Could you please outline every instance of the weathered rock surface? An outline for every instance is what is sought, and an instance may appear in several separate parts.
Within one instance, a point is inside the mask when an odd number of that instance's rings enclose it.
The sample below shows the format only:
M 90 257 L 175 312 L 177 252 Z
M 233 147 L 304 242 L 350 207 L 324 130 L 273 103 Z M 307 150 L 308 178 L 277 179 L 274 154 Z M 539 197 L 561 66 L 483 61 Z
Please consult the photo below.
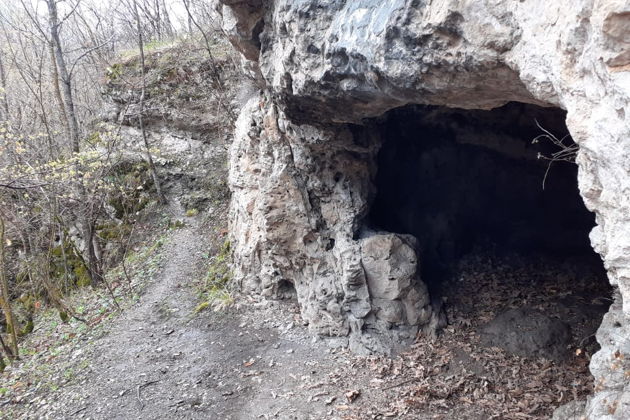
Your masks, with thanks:
M 239 95 L 249 87 L 226 52 L 230 50 L 230 44 L 220 37 L 213 46 L 215 55 L 211 60 L 205 49 L 193 48 L 192 44 L 183 42 L 177 45 L 163 47 L 146 52 L 145 96 L 143 125 L 165 191 L 171 195 L 176 196 L 185 209 L 203 210 L 230 195 L 225 180 L 227 149 L 226 141 L 230 136 L 230 125 L 227 121 L 232 110 L 241 106 Z M 101 119 L 114 127 L 125 144 L 123 160 L 144 161 L 146 152 L 138 119 L 142 88 L 138 55 L 131 55 L 108 68 L 102 92 L 106 101 L 101 112 Z M 214 65 L 219 70 L 225 80 L 223 86 L 226 90 L 222 92 L 214 76 Z
M 373 193 L 374 159 L 381 142 L 368 125 L 353 125 L 368 117 L 376 117 L 393 108 L 411 103 L 490 109 L 514 100 L 567 110 L 567 125 L 580 150 L 577 157 L 580 191 L 588 209 L 596 214 L 597 226 L 591 233 L 592 246 L 603 257 L 610 281 L 620 292 L 597 336 L 603 348 L 592 360 L 591 369 L 600 385 L 585 409 L 591 418 L 624 418 L 630 394 L 627 375 L 617 360 L 630 360 L 628 324 L 630 320 L 630 128 L 627 113 L 630 91 L 630 4 L 623 0 L 506 1 L 502 0 L 469 1 L 369 0 L 296 1 L 221 0 L 226 30 L 254 73 L 263 79 L 267 90 L 251 100 L 241 112 L 231 157 L 230 182 L 233 193 L 231 229 L 236 261 L 235 274 L 245 288 L 274 297 L 280 284 L 293 283 L 304 315 L 315 333 L 343 336 L 354 333 L 350 343 L 361 343 L 368 349 L 384 335 L 409 334 L 416 319 L 420 324 L 427 295 L 418 279 L 409 277 L 416 260 L 401 249 L 396 252 L 407 269 L 396 271 L 378 263 L 378 254 L 364 260 L 361 226 Z M 384 283 L 369 277 L 378 270 Z M 417 285 L 404 293 L 407 282 Z

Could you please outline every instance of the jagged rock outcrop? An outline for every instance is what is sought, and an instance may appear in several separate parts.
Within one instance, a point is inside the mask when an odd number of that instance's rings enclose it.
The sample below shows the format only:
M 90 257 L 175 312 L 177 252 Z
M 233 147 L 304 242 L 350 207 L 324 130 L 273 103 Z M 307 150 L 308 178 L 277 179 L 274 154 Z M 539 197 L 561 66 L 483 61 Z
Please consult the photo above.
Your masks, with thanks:
M 355 350 L 381 350 L 409 336 L 432 315 L 426 288 L 419 277 L 413 241 L 398 235 L 361 229 L 373 192 L 374 160 L 381 142 L 364 118 L 376 117 L 393 108 L 412 103 L 488 109 L 514 101 L 566 109 L 568 129 L 580 149 L 577 157 L 579 188 L 587 208 L 596 214 L 597 225 L 590 234 L 593 247 L 603 257 L 610 281 L 619 293 L 597 336 L 603 349 L 592 358 L 591 369 L 597 381 L 596 392 L 584 409 L 588 418 L 623 418 L 630 410 L 630 264 L 630 125 L 627 114 L 630 91 L 630 4 L 623 0 L 599 1 L 520 1 L 488 0 L 475 2 L 406 0 L 302 1 L 222 0 L 219 5 L 229 37 L 246 59 L 247 66 L 267 87 L 242 110 L 231 155 L 230 182 L 233 193 L 231 231 L 235 253 L 235 275 L 246 289 L 272 296 L 289 283 L 294 284 L 303 315 L 316 333 L 347 337 Z
M 225 181 L 226 175 L 227 146 L 225 142 L 230 138 L 231 125 L 229 120 L 231 109 L 239 107 L 239 93 L 248 89 L 248 84 L 244 81 L 230 56 L 222 52 L 230 49 L 229 42 L 219 37 L 214 45 L 215 55 L 211 58 L 206 49 L 186 41 L 145 51 L 145 76 L 141 75 L 140 59 L 138 55 L 129 55 L 106 69 L 102 94 L 106 100 L 100 112 L 102 121 L 115 125 L 121 141 L 125 143 L 125 160 L 144 161 L 146 152 L 138 119 L 143 80 L 144 88 L 143 126 L 165 191 L 177 197 L 179 202 L 187 209 L 201 210 L 214 207 L 214 202 L 220 202 L 230 195 Z M 223 86 L 216 82 L 215 71 L 220 71 L 224 79 Z M 235 103 L 228 102 L 233 97 Z

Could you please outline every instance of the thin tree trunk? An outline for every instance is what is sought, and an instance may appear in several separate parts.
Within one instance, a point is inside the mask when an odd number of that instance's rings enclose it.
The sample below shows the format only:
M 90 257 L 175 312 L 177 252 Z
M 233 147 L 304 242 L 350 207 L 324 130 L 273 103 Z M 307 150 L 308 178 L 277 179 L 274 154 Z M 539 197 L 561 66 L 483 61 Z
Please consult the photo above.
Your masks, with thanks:
M 6 355 L 11 359 L 17 359 L 19 354 L 18 351 L 17 334 L 15 321 L 11 307 L 8 286 L 8 282 L 5 271 L 5 258 L 4 254 L 5 240 L 5 227 L 4 220 L 0 215 L 0 281 L 1 301 L 2 307 L 6 320 L 8 333 L 11 339 L 10 346 L 10 353 Z
M 160 5 L 159 0 L 155 0 L 154 3 L 154 8 L 156 15 L 157 40 L 162 41 L 161 16 Z
M 72 152 L 76 154 L 80 153 L 80 139 L 78 121 L 76 115 L 73 98 L 71 81 L 63 54 L 59 33 L 59 27 L 56 0 L 46 0 L 49 12 L 51 41 L 51 46 L 56 66 L 53 66 L 53 72 L 57 75 L 61 82 L 63 89 L 63 99 L 62 104 L 64 108 L 62 113 L 66 120 L 66 125 L 70 139 Z M 79 197 L 84 204 L 84 199 L 85 192 L 81 183 L 79 189 L 84 192 Z M 53 85 L 59 86 L 57 80 Z
M 55 0 L 47 0 L 50 22 L 50 29 L 52 41 L 54 47 L 55 58 L 59 75 L 63 89 L 63 93 L 70 134 L 72 149 L 74 153 L 80 153 L 80 142 L 78 122 L 76 115 L 73 98 L 70 76 L 68 72 L 63 53 L 59 36 L 59 25 L 57 12 L 57 8 Z
M 0 93 L 0 97 L 3 113 L 2 118 L 0 118 L 0 121 L 4 120 L 5 121 L 9 121 L 9 110 L 7 97 L 6 84 L 6 76 L 4 68 L 2 55 L 0 51 L 0 87 L 2 90 Z
M 62 86 L 62 90 L 69 130 L 69 134 L 73 153 L 78 154 L 80 151 L 80 142 L 79 127 L 74 105 L 72 92 L 71 77 L 67 69 L 66 63 L 64 58 L 59 35 L 59 22 L 58 18 L 56 0 L 46 0 L 48 8 L 50 23 L 50 32 L 54 50 L 57 67 Z M 93 233 L 93 228 L 91 221 L 91 209 L 88 196 L 80 177 L 80 166 L 77 161 L 75 169 L 77 173 L 77 180 L 76 185 L 78 197 L 82 207 L 77 214 L 81 226 L 85 248 L 88 259 L 88 271 L 93 282 L 98 282 L 102 279 L 92 242 Z
M 11 351 L 8 347 L 4 342 L 0 334 L 0 344 L 2 348 L 5 355 L 10 359 Z M 4 362 L 4 357 L 0 352 L 0 372 L 3 372 L 6 367 L 5 360 Z
M 150 147 L 143 122 L 143 118 L 145 94 L 145 69 L 145 63 L 144 46 L 142 33 L 137 5 L 137 0 L 134 0 L 134 11 L 136 19 L 136 26 L 138 34 L 138 44 L 141 62 L 141 80 L 142 84 L 141 88 L 140 107 L 138 119 L 143 140 L 151 173 L 159 200 L 163 204 L 167 202 L 166 198 L 162 191 L 160 182 L 152 156 L 150 149 Z
M 59 76 L 56 61 L 54 47 L 54 45 L 51 41 L 49 44 L 49 50 L 51 61 L 52 81 L 54 94 L 58 104 L 61 114 L 62 118 L 62 122 L 67 133 L 70 129 L 68 123 L 68 119 L 65 108 L 59 84 Z

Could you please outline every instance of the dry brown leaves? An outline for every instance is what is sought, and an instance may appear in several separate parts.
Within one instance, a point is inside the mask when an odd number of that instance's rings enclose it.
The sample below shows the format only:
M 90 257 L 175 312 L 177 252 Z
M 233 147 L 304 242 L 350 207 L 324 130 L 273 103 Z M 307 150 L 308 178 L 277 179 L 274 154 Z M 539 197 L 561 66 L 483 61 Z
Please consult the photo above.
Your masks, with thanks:
M 488 257 L 481 257 L 474 261 L 465 261 L 459 281 L 449 297 L 448 312 L 450 325 L 436 342 L 420 336 L 412 349 L 393 360 L 374 357 L 366 359 L 366 367 L 372 370 L 374 376 L 385 380 L 381 389 L 393 398 L 387 411 L 399 416 L 431 413 L 444 418 L 465 418 L 540 419 L 549 417 L 555 408 L 576 399 L 583 399 L 593 391 L 593 382 L 588 370 L 589 354 L 576 345 L 571 358 L 565 362 L 557 363 L 542 359 L 529 359 L 507 354 L 502 349 L 481 347 L 476 330 L 505 308 L 528 304 L 548 311 L 553 310 L 556 300 L 570 295 L 591 296 L 605 293 L 605 286 L 599 286 L 588 276 L 567 275 L 560 266 L 538 264 L 534 268 L 523 263 L 514 267 Z

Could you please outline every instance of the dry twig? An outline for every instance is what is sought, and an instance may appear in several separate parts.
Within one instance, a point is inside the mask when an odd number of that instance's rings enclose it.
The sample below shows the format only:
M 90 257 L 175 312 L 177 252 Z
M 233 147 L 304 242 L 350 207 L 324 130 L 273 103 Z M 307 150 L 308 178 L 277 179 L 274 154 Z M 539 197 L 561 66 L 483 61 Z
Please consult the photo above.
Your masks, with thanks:
M 543 189 L 544 189 L 546 180 L 552 164 L 555 162 L 565 161 L 564 162 L 574 163 L 579 149 L 579 146 L 571 141 L 570 134 L 567 134 L 560 139 L 559 139 L 552 133 L 541 126 L 539 122 L 535 120 L 536 124 L 544 133 L 539 135 L 532 140 L 532 144 L 540 143 L 541 138 L 548 141 L 559 149 L 559 150 L 548 155 L 539 152 L 537 158 L 549 161 L 543 180 Z M 570 142 L 564 143 L 568 138 Z

